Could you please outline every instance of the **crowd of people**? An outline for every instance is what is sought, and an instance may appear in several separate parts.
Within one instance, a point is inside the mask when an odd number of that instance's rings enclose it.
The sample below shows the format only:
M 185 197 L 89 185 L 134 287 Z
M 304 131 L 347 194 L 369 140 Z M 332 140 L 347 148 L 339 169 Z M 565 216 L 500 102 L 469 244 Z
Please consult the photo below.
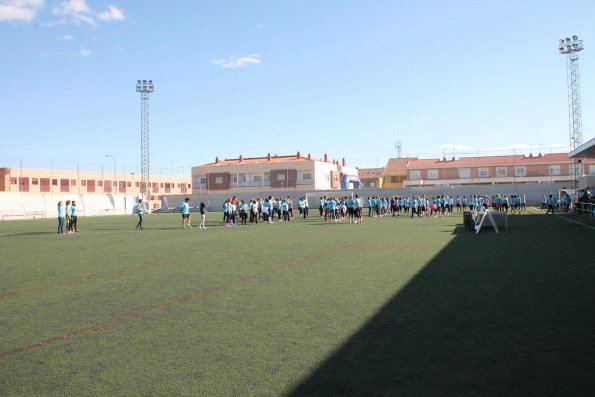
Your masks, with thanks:
M 222 205 L 223 215 L 223 222 L 226 227 L 236 226 L 239 220 L 239 225 L 256 224 L 260 222 L 272 223 L 276 220 L 290 222 L 294 217 L 294 205 L 293 201 L 290 197 L 284 198 L 276 198 L 272 196 L 264 198 L 250 198 L 249 200 L 237 199 L 235 196 L 227 199 Z M 300 219 L 306 219 L 309 215 L 309 204 L 306 197 L 300 197 L 297 204 Z
M 559 194 L 542 195 L 541 209 L 553 214 L 555 208 L 565 213 L 572 213 L 578 210 L 581 212 L 593 211 L 593 204 L 595 204 L 595 191 L 587 187 L 588 188 L 579 189 L 573 194 L 564 188 Z
M 456 196 L 442 195 L 429 197 L 424 195 L 404 197 L 397 196 L 387 197 L 379 196 L 369 197 L 365 200 L 356 194 L 351 196 L 321 196 L 318 200 L 319 217 L 325 222 L 340 222 L 345 221 L 355 224 L 363 224 L 363 213 L 367 207 L 367 217 L 399 216 L 422 217 L 449 215 L 454 212 L 472 211 L 482 211 L 488 208 L 497 211 L 514 214 L 526 210 L 526 197 L 522 195 L 496 195 L 490 196 L 484 195 Z M 227 199 L 223 204 L 223 223 L 227 228 L 239 225 L 256 224 L 260 222 L 272 223 L 276 220 L 280 222 L 290 222 L 294 217 L 294 201 L 289 197 L 284 198 L 271 196 L 264 198 L 239 199 L 235 196 Z M 306 197 L 299 197 L 297 204 L 300 219 L 306 219 L 309 215 L 309 203 Z
M 365 199 L 355 194 L 351 196 L 321 196 L 318 200 L 319 217 L 325 222 L 348 222 L 354 224 L 362 224 L 364 211 L 367 207 L 367 217 L 378 217 L 391 216 L 395 217 L 406 216 L 413 218 L 432 217 L 441 217 L 456 212 L 460 213 L 465 211 L 476 212 L 491 208 L 496 211 L 514 214 L 526 210 L 526 195 L 470 195 L 402 196 L 371 196 Z M 235 196 L 225 200 L 222 206 L 223 217 L 222 222 L 225 227 L 260 223 L 289 222 L 294 219 L 294 211 L 297 207 L 300 219 L 306 219 L 310 216 L 308 197 L 300 197 L 296 203 L 289 197 L 277 197 L 272 196 L 246 199 L 240 199 Z M 61 200 L 58 204 L 58 234 L 69 234 L 79 231 L 77 226 L 78 212 L 75 201 L 68 200 L 65 206 Z M 543 196 L 542 208 L 552 212 L 554 206 L 562 206 L 567 209 L 569 195 L 561 198 L 551 196 Z M 186 198 L 180 205 L 180 211 L 182 218 L 182 228 L 191 228 L 191 215 L 190 198 Z M 140 230 L 144 229 L 144 215 L 146 211 L 143 200 L 139 199 L 134 211 L 139 217 L 136 229 Z M 199 229 L 207 229 L 205 222 L 208 206 L 202 201 L 198 208 L 200 215 Z
M 375 217 L 388 215 L 395 216 L 408 216 L 412 217 L 437 216 L 449 215 L 455 211 L 460 212 L 467 211 L 482 211 L 488 208 L 492 208 L 492 210 L 505 212 L 518 213 L 526 209 L 526 197 L 523 195 L 497 195 L 490 196 L 486 195 L 454 196 L 445 195 L 429 196 L 414 196 L 402 197 L 398 196 L 388 197 L 368 197 L 367 204 L 369 217 Z

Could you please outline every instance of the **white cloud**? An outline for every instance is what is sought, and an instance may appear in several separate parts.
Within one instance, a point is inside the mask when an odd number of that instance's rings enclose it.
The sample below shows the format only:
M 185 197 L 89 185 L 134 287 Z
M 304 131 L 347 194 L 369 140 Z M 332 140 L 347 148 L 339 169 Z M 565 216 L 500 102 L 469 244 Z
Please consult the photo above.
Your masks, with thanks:
M 33 20 L 36 16 L 37 11 L 44 6 L 44 0 L 0 0 L 0 21 L 13 21 L 11 20 L 29 21 Z
M 79 54 L 79 56 L 83 57 L 87 57 L 91 55 L 91 51 L 83 47 L 80 47 Z
M 67 14 L 71 14 L 90 13 L 91 11 L 90 7 L 86 4 L 85 0 L 64 0 L 58 8 L 62 13 Z
M 468 150 L 472 148 L 472 147 L 464 145 L 458 144 L 445 144 L 441 147 L 443 152 L 452 151 Z
M 107 5 L 108 10 L 103 12 L 98 15 L 99 20 L 110 22 L 108 21 L 117 21 L 124 20 L 125 16 L 123 10 L 116 7 L 112 5 Z
M 212 64 L 221 65 L 222 67 L 229 68 L 233 69 L 261 63 L 260 55 L 256 54 L 250 54 L 252 55 L 236 56 L 226 58 L 222 58 L 211 60 Z
M 65 35 L 61 37 L 62 40 L 67 41 L 74 41 L 74 37 L 71 35 Z
M 72 19 L 76 23 L 82 22 L 86 23 L 90 25 L 96 25 L 95 21 L 92 15 L 92 11 L 90 7 L 86 4 L 85 0 L 65 0 L 51 10 L 54 15 L 61 16 Z

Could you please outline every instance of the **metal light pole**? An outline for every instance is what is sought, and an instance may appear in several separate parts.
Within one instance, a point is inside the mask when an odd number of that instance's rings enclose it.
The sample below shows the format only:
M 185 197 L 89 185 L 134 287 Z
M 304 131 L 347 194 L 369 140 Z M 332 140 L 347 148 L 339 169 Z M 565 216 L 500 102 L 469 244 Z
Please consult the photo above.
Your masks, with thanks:
M 141 182 L 141 196 L 146 201 L 147 192 L 150 198 L 150 178 L 149 167 L 150 163 L 149 148 L 149 94 L 154 92 L 154 86 L 152 80 L 137 80 L 136 87 L 136 92 L 141 93 L 141 175 L 142 173 Z M 143 185 L 144 187 L 144 193 L 143 190 Z
M 561 55 L 566 55 L 567 67 L 568 100 L 569 116 L 569 122 L 570 144 L 569 153 L 578 148 L 582 143 L 582 120 L 580 90 L 579 57 L 578 53 L 584 49 L 582 40 L 579 40 L 577 35 L 574 35 L 570 38 L 560 39 L 558 48 Z M 581 168 L 581 161 L 578 159 L 571 159 L 571 165 L 570 163 L 573 188 L 576 188 L 578 183 L 578 177 L 582 175 Z
M 114 180 L 116 184 L 116 186 L 114 190 L 114 193 L 117 194 L 119 193 L 119 188 L 117 178 L 117 169 L 116 160 L 115 156 L 110 154 L 106 154 L 105 157 L 111 157 L 114 163 Z
M 113 196 L 114 202 L 114 218 L 116 215 L 116 196 L 118 193 L 118 187 L 119 189 L 117 178 L 117 169 L 116 160 L 115 156 L 106 153 L 105 157 L 111 157 L 114 163 L 114 181 L 116 185 L 114 189 L 114 198 Z M 112 182 L 112 187 L 114 187 L 113 184 Z

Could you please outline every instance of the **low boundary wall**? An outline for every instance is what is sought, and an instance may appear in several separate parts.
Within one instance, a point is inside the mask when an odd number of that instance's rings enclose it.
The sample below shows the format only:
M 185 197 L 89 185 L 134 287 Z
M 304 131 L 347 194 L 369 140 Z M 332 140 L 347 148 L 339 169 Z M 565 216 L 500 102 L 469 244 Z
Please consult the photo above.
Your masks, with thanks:
M 133 213 L 134 205 L 138 200 L 137 196 L 115 195 L 110 194 L 100 195 L 72 195 L 40 194 L 14 193 L 2 192 L 0 195 L 0 220 L 26 219 L 45 218 L 57 218 L 57 204 L 59 201 L 76 200 L 79 216 L 123 215 Z
M 497 194 L 506 195 L 525 195 L 528 205 L 540 205 L 543 195 L 557 194 L 559 189 L 567 188 L 564 184 L 516 184 L 480 185 L 433 187 L 419 187 L 384 189 L 336 190 L 328 191 L 312 191 L 298 190 L 270 191 L 264 189 L 260 192 L 251 192 L 247 193 L 237 192 L 226 193 L 206 192 L 199 194 L 175 195 L 167 196 L 169 208 L 179 208 L 182 201 L 187 197 L 191 198 L 191 207 L 198 207 L 202 200 L 214 211 L 220 210 L 224 201 L 229 197 L 235 196 L 239 199 L 248 199 L 252 197 L 290 197 L 295 205 L 300 197 L 307 196 L 311 208 L 318 208 L 318 201 L 321 196 L 349 196 L 353 193 L 365 198 L 372 196 L 386 196 L 391 197 L 397 195 L 402 197 L 419 196 L 424 195 L 428 196 L 445 195 L 454 196 L 485 195 L 492 196 Z
M 174 195 L 162 196 L 162 209 L 173 211 L 179 210 L 181 202 L 187 197 L 191 197 L 190 206 L 197 209 L 201 201 L 205 202 L 211 211 L 217 211 L 221 209 L 223 203 L 227 198 L 235 195 L 239 199 L 248 199 L 252 197 L 267 197 L 271 195 L 278 197 L 290 197 L 295 204 L 300 197 L 307 197 L 311 208 L 317 208 L 320 196 L 349 196 L 353 193 L 365 198 L 372 196 L 391 196 L 398 195 L 403 197 L 424 195 L 428 196 L 445 195 L 454 196 L 458 195 L 465 196 L 479 194 L 492 196 L 496 194 L 509 195 L 515 194 L 526 195 L 527 205 L 540 205 L 543 195 L 557 194 L 558 190 L 564 188 L 564 184 L 520 184 L 514 185 L 501 184 L 493 185 L 397 188 L 393 189 L 370 189 L 348 190 L 316 191 L 293 190 L 277 191 L 262 190 L 261 192 L 245 193 L 240 192 L 232 193 L 219 193 L 207 192 L 200 194 Z M 57 218 L 57 201 L 76 200 L 80 216 L 124 215 L 133 213 L 134 207 L 138 200 L 137 196 L 107 194 L 103 195 L 71 195 L 12 193 L 2 192 L 0 196 L 0 220 L 44 218 Z

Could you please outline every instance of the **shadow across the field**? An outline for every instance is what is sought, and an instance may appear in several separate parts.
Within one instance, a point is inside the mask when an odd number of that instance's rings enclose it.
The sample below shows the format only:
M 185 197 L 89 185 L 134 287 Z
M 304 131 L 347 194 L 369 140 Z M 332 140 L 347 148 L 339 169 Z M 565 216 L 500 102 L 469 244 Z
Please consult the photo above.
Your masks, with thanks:
M 595 274 L 592 249 L 593 232 L 552 218 L 537 215 L 519 218 L 506 234 L 465 232 L 461 224 L 453 230 L 454 240 L 432 260 L 368 322 L 313 372 L 287 395 L 294 396 L 591 396 L 595 387 Z M 575 252 L 568 251 L 573 245 Z
M 49 236 L 54 235 L 59 238 L 58 232 L 36 231 L 28 231 L 26 232 L 22 232 L 4 233 L 6 234 L 0 233 L 0 237 L 8 237 L 27 236 L 40 236 L 45 235 Z

